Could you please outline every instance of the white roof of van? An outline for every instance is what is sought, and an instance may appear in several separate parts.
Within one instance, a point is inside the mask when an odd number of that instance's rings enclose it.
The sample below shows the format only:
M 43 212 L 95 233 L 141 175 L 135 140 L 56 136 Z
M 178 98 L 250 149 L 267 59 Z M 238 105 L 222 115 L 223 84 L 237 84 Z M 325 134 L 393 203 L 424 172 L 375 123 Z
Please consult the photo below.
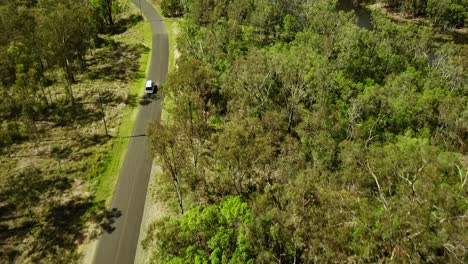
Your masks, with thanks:
M 147 80 L 146 85 L 146 87 L 151 87 L 153 82 L 152 80 Z

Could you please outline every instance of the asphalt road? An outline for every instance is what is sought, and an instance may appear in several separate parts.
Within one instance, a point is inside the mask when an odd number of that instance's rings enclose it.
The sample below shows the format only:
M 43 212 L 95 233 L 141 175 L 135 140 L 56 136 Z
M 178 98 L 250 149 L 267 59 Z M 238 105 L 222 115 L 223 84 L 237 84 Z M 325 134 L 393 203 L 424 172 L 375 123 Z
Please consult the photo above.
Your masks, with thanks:
M 161 111 L 161 99 L 153 99 L 147 104 L 141 105 L 138 114 L 135 125 L 113 197 L 111 208 L 116 208 L 123 214 L 113 223 L 114 230 L 110 233 L 105 233 L 98 242 L 93 261 L 96 264 L 129 264 L 134 262 L 144 208 L 147 187 L 152 165 L 152 161 L 148 156 L 145 133 L 148 122 L 152 120 L 160 121 Z M 166 81 L 168 69 L 169 47 L 167 30 L 161 16 L 155 11 L 151 4 L 143 0 L 133 0 L 134 5 L 141 9 L 151 26 L 152 34 L 152 46 L 149 71 L 147 78 L 161 84 Z

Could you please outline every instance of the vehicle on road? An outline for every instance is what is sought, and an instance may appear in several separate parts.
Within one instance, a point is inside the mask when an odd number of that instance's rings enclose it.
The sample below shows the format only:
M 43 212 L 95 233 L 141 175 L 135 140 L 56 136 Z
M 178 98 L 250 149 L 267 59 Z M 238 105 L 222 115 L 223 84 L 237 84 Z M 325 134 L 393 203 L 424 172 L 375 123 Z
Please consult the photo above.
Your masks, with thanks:
M 145 90 L 146 94 L 153 94 L 157 92 L 157 87 L 156 83 L 151 80 L 147 80 L 146 84 L 145 85 Z

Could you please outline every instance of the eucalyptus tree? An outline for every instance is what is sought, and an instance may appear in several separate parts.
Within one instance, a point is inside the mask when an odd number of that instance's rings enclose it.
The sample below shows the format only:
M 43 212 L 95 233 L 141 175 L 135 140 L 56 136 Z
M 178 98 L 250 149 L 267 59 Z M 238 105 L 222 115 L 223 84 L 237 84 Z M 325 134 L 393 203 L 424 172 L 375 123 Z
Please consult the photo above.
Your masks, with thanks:
M 69 0 L 57 2 L 58 1 L 42 0 L 39 3 L 39 22 L 38 29 L 43 39 L 48 42 L 47 48 L 48 54 L 47 59 L 50 63 L 58 65 L 62 68 L 68 85 L 66 91 L 74 104 L 74 99 L 72 85 L 75 81 L 75 74 L 78 68 L 76 61 L 82 60 L 87 50 L 90 46 L 90 38 L 93 31 L 93 26 L 91 18 L 91 8 L 88 1 L 84 0 L 74 1 Z
M 150 146 L 150 154 L 157 159 L 162 166 L 164 174 L 168 177 L 171 184 L 176 195 L 181 215 L 184 214 L 185 210 L 184 203 L 184 189 L 187 168 L 189 165 L 189 161 L 186 148 L 183 142 L 183 138 L 178 127 L 172 126 L 166 126 L 156 123 L 152 123 L 148 128 L 148 135 Z
M 115 23 L 115 16 L 121 12 L 121 6 L 120 1 L 116 0 L 89 0 L 92 9 L 94 14 L 95 22 L 101 32 L 105 32 L 109 30 Z
M 46 69 L 44 63 L 44 52 L 42 42 L 38 39 L 36 18 L 31 10 L 34 7 L 28 7 L 24 5 L 17 5 L 12 1 L 7 1 L 4 5 L 0 6 L 0 26 L 4 32 L 8 32 L 7 36 L 0 41 L 0 63 L 2 79 L 3 101 L 4 108 L 1 115 L 9 119 L 15 119 L 14 124 L 23 116 L 25 117 L 31 132 L 37 131 L 35 124 L 38 113 L 42 112 L 45 106 L 49 104 L 43 85 L 44 73 Z
M 255 253 L 251 250 L 246 234 L 247 233 L 246 226 L 252 222 L 251 212 L 247 204 L 238 197 L 226 197 L 219 205 L 201 206 L 194 207 L 189 210 L 182 216 L 178 218 L 174 217 L 165 217 L 151 225 L 149 235 L 143 240 L 143 246 L 150 249 L 152 253 L 151 263 L 243 263 L 250 264 L 254 263 L 254 257 Z

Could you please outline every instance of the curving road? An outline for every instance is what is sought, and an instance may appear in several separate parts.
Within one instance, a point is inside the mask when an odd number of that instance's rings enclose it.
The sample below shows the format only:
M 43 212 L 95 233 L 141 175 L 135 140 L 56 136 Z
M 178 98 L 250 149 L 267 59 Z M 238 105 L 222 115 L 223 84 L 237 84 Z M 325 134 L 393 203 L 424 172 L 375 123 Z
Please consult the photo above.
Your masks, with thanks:
M 140 231 L 140 227 L 144 209 L 147 187 L 152 165 L 152 160 L 148 157 L 148 153 L 146 149 L 146 137 L 144 136 L 147 124 L 150 120 L 156 120 L 160 121 L 161 111 L 161 99 L 151 100 L 149 104 L 141 105 L 139 110 L 134 129 L 132 133 L 124 162 L 120 174 L 111 204 L 111 208 L 116 208 L 123 214 L 116 221 L 114 225 L 115 229 L 110 233 L 105 233 L 98 242 L 92 263 L 99 264 L 127 264 L 134 263 L 135 255 Z M 162 84 L 166 81 L 168 69 L 169 47 L 167 30 L 161 16 L 155 11 L 151 4 L 143 0 L 133 0 L 134 5 L 141 9 L 151 26 L 152 34 L 152 45 L 150 63 L 148 78 Z M 142 91 L 145 87 L 141 87 Z

